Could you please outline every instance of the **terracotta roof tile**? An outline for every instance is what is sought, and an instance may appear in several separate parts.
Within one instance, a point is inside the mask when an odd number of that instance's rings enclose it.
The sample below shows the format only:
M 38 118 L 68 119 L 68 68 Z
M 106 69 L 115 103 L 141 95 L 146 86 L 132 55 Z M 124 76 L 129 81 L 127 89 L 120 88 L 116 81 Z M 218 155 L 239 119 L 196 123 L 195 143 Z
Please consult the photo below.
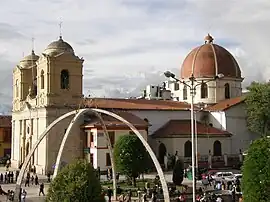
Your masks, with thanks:
M 167 100 L 156 100 L 136 99 L 129 99 L 99 98 L 94 98 L 90 99 L 90 98 L 85 100 L 85 106 L 88 107 L 98 108 L 107 109 L 114 109 L 135 110 L 189 110 L 190 106 L 190 105 L 184 102 L 173 101 Z
M 223 111 L 229 109 L 231 107 L 241 103 L 245 101 L 246 96 L 241 96 L 237 97 L 229 99 L 224 100 L 214 105 L 208 107 L 204 110 L 213 111 Z
M 122 111 L 113 111 L 113 113 L 117 114 L 131 123 L 136 127 L 137 126 L 148 128 L 149 124 L 148 123 L 137 116 L 131 113 Z M 127 126 L 124 123 L 110 116 L 106 115 L 102 115 L 102 117 L 107 127 L 108 126 Z M 101 126 L 99 119 L 97 117 L 93 117 L 89 122 L 83 125 L 83 127 L 94 127 Z
M 0 128 L 3 127 L 11 127 L 12 126 L 11 121 L 12 121 L 12 117 L 10 116 L 1 115 L 0 118 Z
M 156 138 L 161 138 L 176 137 L 180 137 L 191 134 L 191 120 L 170 120 L 164 125 L 156 131 L 153 133 L 153 137 Z M 228 136 L 232 135 L 229 132 L 207 125 L 197 122 L 197 134 L 200 136 Z

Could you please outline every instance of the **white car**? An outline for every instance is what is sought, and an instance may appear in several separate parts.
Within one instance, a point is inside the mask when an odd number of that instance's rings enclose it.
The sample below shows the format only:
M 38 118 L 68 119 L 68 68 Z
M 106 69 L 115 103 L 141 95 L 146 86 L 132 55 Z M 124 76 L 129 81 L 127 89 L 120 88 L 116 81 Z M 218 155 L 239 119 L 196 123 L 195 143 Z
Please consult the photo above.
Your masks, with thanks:
M 235 179 L 235 175 L 231 172 L 218 172 L 216 173 L 212 176 L 213 180 L 218 181 L 224 181 L 222 180 L 227 181 L 234 181 Z

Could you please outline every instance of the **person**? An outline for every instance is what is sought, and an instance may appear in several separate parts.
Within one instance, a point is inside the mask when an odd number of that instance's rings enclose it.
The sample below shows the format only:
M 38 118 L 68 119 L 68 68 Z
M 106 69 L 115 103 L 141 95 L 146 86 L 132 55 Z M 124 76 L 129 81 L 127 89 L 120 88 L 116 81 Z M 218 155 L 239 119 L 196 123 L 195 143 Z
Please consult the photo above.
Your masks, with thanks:
M 44 184 L 42 183 L 40 184 L 39 197 L 42 192 L 43 196 L 45 196 L 44 191 Z
M 30 185 L 29 186 L 30 182 L 30 177 L 27 176 L 25 183 L 25 188 L 28 184 L 28 188 Z
M 47 182 L 50 183 L 51 179 L 50 180 L 51 175 L 50 171 L 48 171 L 47 176 Z
M 111 202 L 111 200 L 113 193 L 112 189 L 109 187 L 108 186 L 107 194 L 108 198 L 108 202 Z
M 182 194 L 179 196 L 179 201 L 182 202 L 186 202 L 186 197 L 184 193 L 180 193 Z
M 156 202 L 157 200 L 156 193 L 152 192 L 154 193 L 152 193 L 151 202 Z
M 35 185 L 38 185 L 39 184 L 38 180 L 38 176 L 36 174 L 35 179 Z
M 31 180 L 32 186 L 34 183 L 34 176 L 32 175 Z
M 216 200 L 216 202 L 222 202 L 223 201 L 221 197 L 219 195 Z
M 21 202 L 25 202 L 26 197 L 27 193 L 25 189 L 24 188 L 21 194 Z
M 0 186 L 0 195 L 7 195 L 7 194 L 2 188 L 0 184 Z

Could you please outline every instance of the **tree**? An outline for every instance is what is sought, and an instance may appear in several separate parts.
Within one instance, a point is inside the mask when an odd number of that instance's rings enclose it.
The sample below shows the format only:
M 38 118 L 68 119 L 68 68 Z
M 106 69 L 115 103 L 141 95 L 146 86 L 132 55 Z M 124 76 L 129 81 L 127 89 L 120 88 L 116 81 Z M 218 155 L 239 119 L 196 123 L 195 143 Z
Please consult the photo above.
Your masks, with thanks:
M 246 97 L 247 120 L 249 130 L 253 131 L 254 132 L 263 136 L 269 132 L 270 126 L 270 83 L 259 83 L 253 82 L 248 88 L 249 92 Z
M 243 176 L 242 183 L 242 189 L 244 197 L 244 202 L 252 202 L 256 201 L 265 202 L 269 201 L 270 195 L 270 157 L 269 159 L 270 153 L 270 137 L 264 137 L 253 142 L 250 146 L 248 150 L 247 155 L 244 160 L 244 163 L 242 169 Z
M 175 185 L 180 186 L 182 184 L 184 175 L 184 165 L 182 161 L 181 160 L 177 160 L 174 167 L 173 172 L 173 181 Z
M 63 168 L 52 182 L 50 185 L 48 192 L 47 199 L 48 202 L 60 201 L 65 202 L 83 202 L 87 201 L 96 202 L 105 202 L 104 198 L 101 193 L 101 186 L 98 179 L 97 180 L 96 174 L 91 164 L 87 163 L 86 161 L 80 160 L 76 160 L 75 162 L 68 165 Z
M 122 135 L 124 136 L 120 136 L 115 145 L 114 150 L 114 157 L 116 168 L 118 172 L 122 173 L 128 177 L 133 180 L 133 185 L 136 186 L 136 178 L 141 174 L 145 172 L 149 169 L 150 163 L 150 159 L 149 155 L 144 146 L 140 140 L 136 135 Z

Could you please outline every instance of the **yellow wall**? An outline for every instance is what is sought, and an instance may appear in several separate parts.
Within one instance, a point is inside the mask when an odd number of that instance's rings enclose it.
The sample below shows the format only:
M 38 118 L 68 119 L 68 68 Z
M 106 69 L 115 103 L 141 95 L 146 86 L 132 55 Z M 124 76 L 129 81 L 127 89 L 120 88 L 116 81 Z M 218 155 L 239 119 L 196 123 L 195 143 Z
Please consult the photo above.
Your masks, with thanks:
M 4 157 L 4 150 L 7 149 L 11 149 L 11 128 L 0 128 L 0 157 Z M 9 137 L 7 137 L 5 139 L 5 135 Z

